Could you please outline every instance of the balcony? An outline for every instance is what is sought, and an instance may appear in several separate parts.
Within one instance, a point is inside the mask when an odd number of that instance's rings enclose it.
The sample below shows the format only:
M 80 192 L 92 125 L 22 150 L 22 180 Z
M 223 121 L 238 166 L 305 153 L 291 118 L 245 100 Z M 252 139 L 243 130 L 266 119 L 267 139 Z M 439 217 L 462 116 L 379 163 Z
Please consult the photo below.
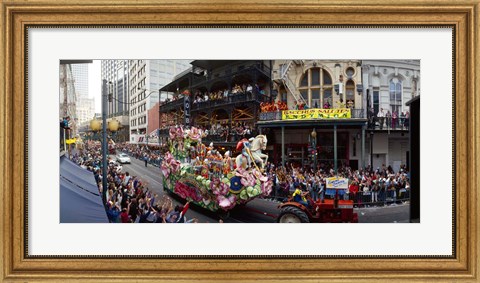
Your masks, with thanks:
M 277 111 L 275 112 L 261 112 L 259 116 L 259 120 L 262 121 L 269 121 L 282 120 L 282 113 L 281 111 Z
M 370 116 L 369 114 L 368 121 L 368 129 L 370 130 L 385 131 L 408 131 L 409 129 L 409 118 L 402 118 L 390 119 L 392 118 L 387 119 L 386 117 L 382 119 L 378 117 Z
M 233 105 L 238 104 L 249 102 L 258 103 L 269 101 L 270 98 L 268 96 L 258 93 L 242 93 L 240 94 L 229 94 L 228 96 L 221 99 L 212 100 L 201 102 L 193 102 L 191 110 L 193 111 L 197 111 L 205 109 L 222 107 L 233 104 Z
M 160 112 L 166 112 L 177 109 L 182 108 L 183 108 L 184 103 L 184 99 L 183 96 L 175 100 L 167 102 L 164 104 L 160 105 Z

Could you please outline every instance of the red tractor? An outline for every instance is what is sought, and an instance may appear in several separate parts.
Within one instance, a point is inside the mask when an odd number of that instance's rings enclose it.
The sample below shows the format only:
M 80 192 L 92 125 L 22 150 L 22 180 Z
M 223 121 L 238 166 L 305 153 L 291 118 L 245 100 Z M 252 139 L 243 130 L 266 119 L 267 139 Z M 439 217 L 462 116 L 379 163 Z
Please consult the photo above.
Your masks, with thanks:
M 288 201 L 280 205 L 281 212 L 277 219 L 278 223 L 352 223 L 358 223 L 358 215 L 353 210 L 353 200 L 339 200 L 338 191 L 333 199 L 326 199 L 322 202 L 321 200 L 314 201 L 309 195 L 306 195 L 308 207 L 300 203 L 293 200 L 293 197 L 289 198 Z

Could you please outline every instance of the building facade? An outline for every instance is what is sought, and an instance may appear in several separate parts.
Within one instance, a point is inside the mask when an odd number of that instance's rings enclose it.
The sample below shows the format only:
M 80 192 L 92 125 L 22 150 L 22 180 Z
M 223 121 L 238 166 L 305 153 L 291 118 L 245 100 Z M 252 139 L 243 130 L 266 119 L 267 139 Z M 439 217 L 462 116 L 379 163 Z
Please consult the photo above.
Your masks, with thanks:
M 370 165 L 375 168 L 390 165 L 397 172 L 402 165 L 407 165 L 409 160 L 408 126 L 409 110 L 405 103 L 420 93 L 420 62 L 416 60 L 276 60 L 273 65 L 272 76 L 277 95 L 275 100 L 285 102 L 289 109 L 309 109 L 305 111 L 332 109 L 346 109 L 351 113 L 351 117 L 312 119 L 304 118 L 293 121 L 284 120 L 280 113 L 261 113 L 257 125 L 264 132 L 268 133 L 270 145 L 274 147 L 270 154 L 276 163 L 290 163 L 302 166 L 310 166 L 335 163 L 356 168 L 362 168 Z
M 363 60 L 362 65 L 364 87 L 364 94 L 367 100 L 370 137 L 373 141 L 373 147 L 367 146 L 367 151 L 372 163 L 373 167 L 377 168 L 383 165 L 390 165 L 396 172 L 403 165 L 409 163 L 409 154 L 408 121 L 410 117 L 410 110 L 406 103 L 420 94 L 420 60 Z M 378 114 L 383 110 L 384 114 Z M 382 120 L 381 116 L 386 116 Z
M 88 86 L 89 88 L 88 79 L 88 64 L 72 64 L 71 67 L 73 76 L 75 80 L 74 81 L 75 88 L 77 96 L 78 97 L 88 97 Z
M 59 102 L 60 104 L 59 119 L 62 120 L 67 117 L 69 117 L 73 136 L 77 133 L 78 124 L 77 111 L 77 98 L 75 88 L 74 79 L 72 71 L 72 64 L 64 63 L 60 65 L 60 72 L 59 76 L 60 84 Z
M 147 118 L 149 122 L 147 126 L 147 130 L 146 141 L 149 144 L 158 144 L 159 142 L 159 138 L 158 133 L 159 135 L 160 115 L 159 110 L 160 102 L 156 102 L 153 107 L 148 110 L 148 118 Z
M 84 129 L 85 127 L 93 117 L 95 112 L 95 102 L 94 98 L 89 98 L 88 85 L 88 68 L 89 64 L 84 63 L 82 64 L 71 64 L 71 70 L 75 89 L 76 101 L 76 115 L 79 126 Z
M 149 122 L 148 115 L 148 110 L 152 108 L 159 101 L 160 97 L 159 90 L 164 86 L 173 80 L 176 75 L 184 71 L 190 67 L 190 60 L 128 60 L 128 91 L 130 104 L 129 119 L 130 130 L 129 135 L 129 141 L 132 143 L 142 143 L 146 142 L 146 135 L 151 134 L 147 131 Z
M 111 98 L 107 105 L 107 121 L 114 119 L 120 122 L 120 127 L 118 133 L 116 133 L 116 140 L 121 142 L 129 140 L 129 111 L 130 107 L 129 102 L 129 74 L 128 70 L 129 70 L 128 60 L 102 60 L 101 67 L 102 80 L 106 80 L 108 84 L 107 88 Z
M 361 63 L 359 60 L 347 60 L 343 61 L 335 60 L 275 60 L 273 66 L 273 71 L 272 75 L 273 79 L 276 83 L 276 88 L 279 94 L 277 99 L 287 102 L 292 107 L 297 103 L 303 102 L 311 108 L 325 108 L 322 106 L 327 104 L 331 107 L 342 107 L 346 106 L 356 109 L 362 109 L 363 105 L 362 97 L 357 95 L 358 87 L 362 86 Z
M 329 166 L 336 162 L 338 166 L 345 165 L 354 168 L 363 167 L 366 160 L 364 149 L 367 121 L 363 90 L 361 60 L 274 60 L 273 64 L 272 77 L 277 101 L 283 101 L 290 110 L 303 109 L 310 113 L 319 109 L 348 109 L 349 117 L 328 118 L 316 119 L 302 118 L 291 120 L 283 118 L 281 112 L 273 113 L 261 113 L 257 124 L 260 131 L 266 133 L 269 140 L 271 158 L 277 164 L 311 167 Z
M 160 125 L 162 129 L 160 138 L 162 143 L 166 142 L 168 138 L 168 127 L 174 125 L 185 125 L 185 95 L 189 97 L 191 105 L 190 110 L 190 126 L 195 126 L 207 130 L 209 134 L 203 141 L 208 144 L 211 142 L 225 149 L 234 148 L 240 139 L 254 135 L 260 109 L 260 103 L 270 101 L 272 89 L 271 78 L 271 61 L 267 60 L 196 60 L 191 62 L 192 68 L 176 78 L 170 83 L 162 88 L 162 92 L 171 93 L 167 101 L 160 104 Z M 186 90 L 190 94 L 183 94 Z

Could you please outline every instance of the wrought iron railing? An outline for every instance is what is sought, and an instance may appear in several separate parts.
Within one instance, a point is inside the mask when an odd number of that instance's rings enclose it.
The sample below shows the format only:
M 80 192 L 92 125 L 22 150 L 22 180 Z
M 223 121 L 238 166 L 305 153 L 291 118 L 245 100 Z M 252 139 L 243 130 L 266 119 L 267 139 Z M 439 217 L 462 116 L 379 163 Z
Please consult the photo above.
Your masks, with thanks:
M 368 118 L 368 129 L 373 130 L 403 130 L 408 131 L 409 129 L 409 118 L 404 117 L 394 118 L 396 119 L 384 117 L 382 118 L 369 115 Z
M 184 97 L 181 97 L 177 99 L 172 101 L 167 102 L 161 105 L 160 106 L 160 111 L 163 112 L 173 110 L 179 108 L 179 107 L 183 107 L 184 103 Z
M 198 110 L 229 105 L 230 104 L 234 104 L 248 102 L 255 102 L 259 103 L 268 101 L 269 97 L 260 93 L 252 92 L 247 92 L 249 93 L 231 94 L 231 93 L 226 97 L 219 99 L 211 100 L 200 102 L 193 102 L 191 110 L 193 111 Z
M 366 117 L 365 109 L 351 109 L 351 118 L 356 118 L 365 119 Z
M 259 120 L 262 121 L 268 121 L 281 120 L 282 118 L 282 113 L 281 111 L 278 111 L 274 112 L 261 112 L 259 116 Z

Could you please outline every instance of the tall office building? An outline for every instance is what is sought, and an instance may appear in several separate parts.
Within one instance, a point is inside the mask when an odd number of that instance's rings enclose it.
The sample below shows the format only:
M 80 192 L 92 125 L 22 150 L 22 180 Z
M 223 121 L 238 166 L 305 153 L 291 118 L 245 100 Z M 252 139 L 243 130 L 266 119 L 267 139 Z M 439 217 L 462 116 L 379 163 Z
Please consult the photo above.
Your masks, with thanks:
M 71 71 L 73 76 L 75 89 L 76 99 L 76 112 L 79 125 L 84 125 L 88 124 L 93 117 L 95 113 L 95 102 L 94 98 L 89 98 L 88 95 L 89 86 L 88 83 L 88 68 L 89 64 L 71 64 Z
M 71 69 L 74 79 L 75 79 L 74 84 L 77 95 L 77 97 L 88 97 L 88 64 L 73 64 L 71 65 Z
M 152 108 L 159 100 L 159 89 L 172 81 L 174 76 L 182 72 L 191 67 L 190 60 L 129 60 L 129 77 L 130 115 L 130 143 L 142 143 L 146 142 L 146 135 L 151 134 L 147 132 L 147 127 L 149 123 L 148 118 L 148 110 Z
M 130 107 L 129 102 L 130 101 L 128 92 L 129 86 L 129 60 L 102 60 L 101 67 L 102 80 L 106 80 L 108 86 L 107 89 L 112 94 L 111 101 L 108 101 L 107 110 L 107 114 L 108 120 L 115 119 L 120 122 L 120 129 L 117 135 L 117 141 L 129 141 L 129 111 Z

